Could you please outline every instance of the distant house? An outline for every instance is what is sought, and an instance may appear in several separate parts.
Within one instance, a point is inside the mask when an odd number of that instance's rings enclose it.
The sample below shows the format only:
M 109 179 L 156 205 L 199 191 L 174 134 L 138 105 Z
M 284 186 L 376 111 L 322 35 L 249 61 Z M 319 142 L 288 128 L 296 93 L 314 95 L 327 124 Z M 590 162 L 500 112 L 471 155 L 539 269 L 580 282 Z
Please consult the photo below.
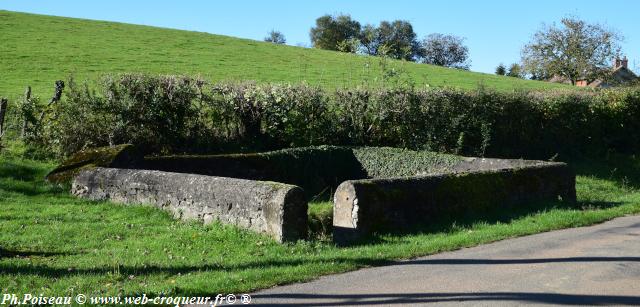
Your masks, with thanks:
M 634 81 L 638 78 L 628 67 L 628 60 L 626 56 L 623 59 L 617 58 L 614 60 L 611 74 L 602 79 L 597 79 L 590 82 L 587 79 L 577 80 L 575 85 L 581 87 L 605 88 L 614 86 Z M 571 84 L 571 82 L 567 78 L 559 76 L 554 76 L 548 81 L 550 82 Z

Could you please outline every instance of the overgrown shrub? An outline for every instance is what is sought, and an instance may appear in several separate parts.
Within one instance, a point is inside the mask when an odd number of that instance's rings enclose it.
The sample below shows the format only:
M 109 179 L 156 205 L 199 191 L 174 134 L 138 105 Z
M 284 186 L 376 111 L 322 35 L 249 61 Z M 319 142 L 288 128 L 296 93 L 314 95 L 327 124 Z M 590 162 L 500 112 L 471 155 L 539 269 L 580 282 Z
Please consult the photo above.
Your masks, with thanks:
M 223 126 L 227 127 L 227 138 L 239 138 L 257 146 L 268 148 L 276 147 L 301 146 L 324 143 L 326 134 L 328 128 L 327 97 L 320 88 L 303 85 L 257 85 L 253 83 L 222 83 L 214 86 L 212 91 L 211 108 L 220 111 L 220 119 Z
M 139 145 L 149 153 L 252 151 L 323 144 L 342 145 L 391 146 L 479 156 L 539 158 L 547 159 L 556 155 L 599 155 L 614 152 L 636 153 L 640 147 L 640 87 L 594 91 L 496 92 L 483 89 L 468 91 L 453 89 L 428 89 L 396 88 L 339 90 L 331 93 L 306 85 L 287 85 L 240 83 L 211 84 L 194 78 L 171 76 L 128 75 L 106 76 L 96 92 L 71 80 L 63 100 L 55 106 L 42 129 L 41 137 L 32 139 L 31 143 L 62 155 L 67 155 L 83 148 L 113 144 L 130 143 Z
M 169 152 L 180 149 L 194 140 L 206 135 L 202 133 L 202 126 L 197 126 L 198 110 L 195 101 L 199 98 L 198 80 L 184 77 L 167 76 L 155 77 L 140 75 L 123 75 L 118 77 L 106 76 L 100 85 L 100 95 L 91 90 L 87 84 L 78 84 L 73 80 L 69 81 L 65 99 L 56 104 L 41 132 L 41 136 L 35 143 L 41 146 L 47 147 L 62 155 L 67 155 L 84 148 L 127 143 L 137 144 L 149 152 Z

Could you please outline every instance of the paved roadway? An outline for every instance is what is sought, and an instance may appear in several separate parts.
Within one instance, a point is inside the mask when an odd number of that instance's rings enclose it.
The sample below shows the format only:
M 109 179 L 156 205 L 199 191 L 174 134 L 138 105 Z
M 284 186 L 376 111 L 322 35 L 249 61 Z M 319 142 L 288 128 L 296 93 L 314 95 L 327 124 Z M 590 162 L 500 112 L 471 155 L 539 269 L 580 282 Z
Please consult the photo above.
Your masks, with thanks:
M 311 282 L 277 287 L 252 294 L 252 305 L 358 306 L 411 305 L 441 305 L 505 306 L 539 304 L 566 305 L 640 305 L 640 215 L 620 218 L 595 226 L 563 230 L 506 240 L 486 245 L 399 262 L 388 266 L 364 269 L 348 273 L 326 276 Z

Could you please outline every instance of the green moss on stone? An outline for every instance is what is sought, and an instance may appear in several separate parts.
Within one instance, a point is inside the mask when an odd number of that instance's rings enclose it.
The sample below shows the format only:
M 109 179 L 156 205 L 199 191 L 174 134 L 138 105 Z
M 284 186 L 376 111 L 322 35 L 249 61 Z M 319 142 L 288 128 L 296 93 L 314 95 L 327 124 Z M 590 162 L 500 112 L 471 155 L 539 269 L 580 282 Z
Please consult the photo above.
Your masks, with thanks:
M 65 183 L 69 182 L 82 170 L 94 167 L 131 167 L 141 158 L 132 144 L 123 144 L 121 145 L 93 148 L 80 151 L 74 154 L 49 173 L 45 178 L 50 182 L 59 183 Z
M 398 148 L 384 147 L 362 147 L 353 149 L 354 154 L 370 178 L 407 177 L 447 171 L 451 170 L 454 166 L 462 160 L 462 157 L 458 156 L 427 151 L 416 151 Z

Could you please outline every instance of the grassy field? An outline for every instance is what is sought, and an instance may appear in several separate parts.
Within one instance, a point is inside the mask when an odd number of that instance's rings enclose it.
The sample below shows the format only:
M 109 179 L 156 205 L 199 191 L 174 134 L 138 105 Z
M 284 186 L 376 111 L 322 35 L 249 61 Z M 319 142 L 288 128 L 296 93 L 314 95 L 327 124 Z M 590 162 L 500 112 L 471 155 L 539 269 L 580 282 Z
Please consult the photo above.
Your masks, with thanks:
M 322 50 L 278 45 L 256 41 L 212 34 L 135 25 L 19 13 L 0 10 L 0 55 L 0 72 L 0 95 L 14 99 L 23 94 L 25 86 L 30 85 L 34 88 L 34 94 L 46 98 L 52 95 L 54 80 L 67 79 L 71 73 L 78 79 L 96 80 L 99 75 L 105 73 L 137 72 L 200 75 L 209 80 L 255 80 L 259 82 L 306 82 L 328 88 L 374 85 L 401 80 L 409 80 L 418 86 L 449 86 L 470 89 L 482 84 L 487 87 L 500 90 L 557 88 L 566 86 L 543 82 L 529 81 L 487 74 L 462 71 L 428 65 L 397 61 L 381 61 L 377 58 L 354 55 Z M 383 65 L 386 71 L 400 74 L 391 80 L 383 81 Z
M 444 221 L 413 233 L 397 234 L 379 234 L 366 244 L 343 248 L 332 245 L 322 230 L 331 210 L 327 203 L 313 204 L 310 209 L 316 235 L 314 240 L 285 245 L 281 245 L 263 236 L 229 226 L 215 225 L 206 226 L 175 221 L 162 211 L 150 207 L 117 205 L 105 202 L 92 202 L 73 198 L 61 188 L 45 184 L 41 178 L 55 164 L 22 159 L 16 148 L 4 152 L 0 157 L 0 287 L 3 293 L 35 293 L 47 295 L 85 294 L 98 295 L 131 295 L 142 292 L 148 295 L 208 295 L 220 293 L 239 293 L 280 284 L 308 280 L 324 274 L 348 271 L 363 267 L 384 264 L 391 260 L 412 257 L 465 247 L 507 238 L 563 228 L 587 225 L 624 215 L 640 213 L 640 160 L 634 157 L 621 157 L 608 161 L 585 161 L 573 164 L 578 171 L 577 186 L 579 202 L 575 207 L 553 202 L 537 208 L 526 206 L 507 212 L 493 212 L 466 220 Z

